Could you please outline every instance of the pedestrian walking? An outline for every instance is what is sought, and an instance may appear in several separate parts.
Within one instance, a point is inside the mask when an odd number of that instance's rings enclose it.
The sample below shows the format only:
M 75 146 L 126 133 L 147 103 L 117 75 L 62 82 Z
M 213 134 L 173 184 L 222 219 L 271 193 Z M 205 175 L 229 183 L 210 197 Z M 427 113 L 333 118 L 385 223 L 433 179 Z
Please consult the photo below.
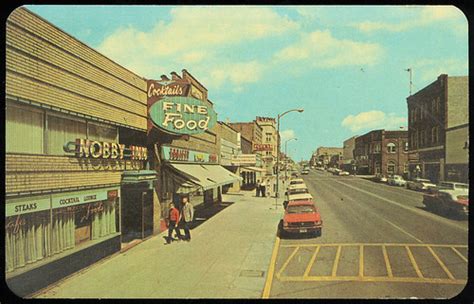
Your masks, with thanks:
M 191 239 L 190 231 L 189 226 L 193 220 L 194 214 L 194 209 L 192 205 L 188 202 L 188 198 L 187 197 L 183 197 L 182 203 L 183 202 L 182 210 L 180 214 L 181 221 L 183 229 L 185 234 L 184 239 L 186 241 L 190 241 Z
M 266 191 L 266 185 L 264 181 L 262 179 L 262 182 L 260 184 L 260 190 L 262 197 L 265 197 Z
M 270 197 L 271 195 L 271 184 L 270 179 L 267 179 L 265 188 L 266 190 L 266 196 Z
M 171 241 L 175 240 L 172 236 L 173 230 L 175 231 L 178 239 L 179 240 L 181 239 L 181 235 L 178 226 L 180 215 L 178 210 L 173 203 L 170 203 L 170 206 L 168 216 L 168 236 L 167 240 L 166 240 L 168 244 L 172 242 Z
M 260 180 L 257 180 L 256 187 L 256 197 L 259 197 L 260 195 Z

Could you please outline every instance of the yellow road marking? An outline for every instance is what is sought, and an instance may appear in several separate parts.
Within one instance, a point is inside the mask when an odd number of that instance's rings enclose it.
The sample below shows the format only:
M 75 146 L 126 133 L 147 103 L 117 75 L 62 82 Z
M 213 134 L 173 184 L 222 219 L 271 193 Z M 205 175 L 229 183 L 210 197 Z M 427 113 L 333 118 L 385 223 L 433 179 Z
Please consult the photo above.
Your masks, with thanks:
M 406 249 L 411 262 L 419 278 L 424 278 L 423 275 L 418 267 L 418 266 L 411 251 L 408 246 L 405 246 Z
M 468 262 L 466 258 L 454 247 L 451 247 L 452 250 L 462 259 L 467 263 Z
M 307 267 L 305 271 L 303 276 L 305 277 L 308 276 L 309 272 L 313 265 L 317 255 L 318 254 L 321 247 L 319 246 L 318 245 Z
M 279 247 L 280 241 L 280 239 L 277 235 L 274 245 L 272 256 L 271 258 L 266 280 L 264 288 L 262 295 L 262 298 L 266 299 L 269 298 L 270 293 L 272 284 L 274 271 L 275 269 L 276 259 Z
M 313 247 L 320 246 L 324 247 L 347 246 L 361 246 L 359 245 L 368 246 L 398 246 L 405 247 L 403 246 L 418 247 L 424 247 L 428 246 L 433 247 L 448 247 L 467 248 L 467 245 L 451 244 L 426 244 L 396 243 L 327 243 L 323 244 L 292 244 L 282 245 L 279 247 Z
M 359 276 L 362 277 L 364 276 L 364 257 L 363 253 L 364 253 L 363 249 L 363 245 L 360 245 L 359 248 Z
M 309 276 L 305 277 L 301 276 L 283 276 L 278 279 L 283 282 L 293 282 L 316 281 L 348 281 L 371 282 L 392 282 L 415 283 L 423 283 L 446 284 L 466 284 L 467 280 L 455 279 L 456 280 L 446 279 L 432 278 L 400 277 L 391 277 L 393 278 L 383 276 L 379 277 L 375 276 L 366 276 L 362 277 L 358 276 L 341 276 L 337 277 L 329 276 Z
M 387 252 L 385 245 L 383 247 L 382 245 L 383 254 L 386 266 L 387 274 L 389 278 L 393 278 L 393 275 L 390 263 Z
M 441 260 L 438 256 L 433 250 L 432 248 L 428 246 L 428 249 L 439 264 L 443 269 L 450 279 L 455 280 L 454 276 L 451 273 L 446 266 Z
M 332 271 L 332 277 L 335 277 L 336 275 L 337 270 L 340 256 L 342 247 L 343 246 L 339 245 L 337 250 L 336 255 L 333 266 Z
M 281 274 L 287 266 L 288 265 L 290 261 L 299 249 L 299 247 L 296 247 L 292 253 L 289 257 L 285 262 L 282 267 L 276 275 L 278 279 L 279 278 Z

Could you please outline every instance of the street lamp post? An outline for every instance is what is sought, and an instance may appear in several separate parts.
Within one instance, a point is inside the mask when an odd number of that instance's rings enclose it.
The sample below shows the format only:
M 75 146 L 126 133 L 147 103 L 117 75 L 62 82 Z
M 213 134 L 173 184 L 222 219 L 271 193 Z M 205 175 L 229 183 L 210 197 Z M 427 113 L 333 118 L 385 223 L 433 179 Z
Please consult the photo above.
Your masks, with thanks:
M 277 170 L 276 181 L 275 205 L 276 210 L 278 206 L 277 200 L 279 196 L 279 168 L 280 148 L 280 132 L 279 134 L 280 128 L 280 118 L 290 112 L 296 111 L 300 113 L 304 111 L 304 109 L 292 109 L 277 115 L 277 157 L 276 166 Z
M 297 138 L 292 138 L 285 141 L 285 155 L 286 159 L 285 170 L 285 182 L 287 181 L 287 177 L 288 165 L 288 160 L 287 147 L 287 143 L 292 140 L 297 140 Z

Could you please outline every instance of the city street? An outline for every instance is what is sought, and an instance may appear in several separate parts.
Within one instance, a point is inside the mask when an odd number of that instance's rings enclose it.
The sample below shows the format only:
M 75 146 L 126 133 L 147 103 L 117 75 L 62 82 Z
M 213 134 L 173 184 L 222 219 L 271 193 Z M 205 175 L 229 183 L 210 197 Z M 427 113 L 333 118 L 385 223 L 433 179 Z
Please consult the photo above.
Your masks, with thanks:
M 263 297 L 274 298 L 406 298 L 410 297 L 425 298 L 450 298 L 460 293 L 466 284 L 467 272 L 467 255 L 468 225 L 467 220 L 450 219 L 443 215 L 438 215 L 424 209 L 422 202 L 422 193 L 377 183 L 359 177 L 347 176 L 334 176 L 328 173 L 313 170 L 303 177 L 319 208 L 323 221 L 323 232 L 321 237 L 296 237 L 277 239 L 278 248 L 273 255 L 273 269 Z

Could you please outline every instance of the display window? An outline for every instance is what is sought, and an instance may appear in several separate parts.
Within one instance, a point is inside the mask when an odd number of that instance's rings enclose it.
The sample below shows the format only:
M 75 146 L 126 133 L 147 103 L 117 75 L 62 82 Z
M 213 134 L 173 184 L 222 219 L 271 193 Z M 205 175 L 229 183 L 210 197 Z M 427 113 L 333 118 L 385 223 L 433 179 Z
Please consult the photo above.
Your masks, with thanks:
M 51 255 L 50 218 L 50 210 L 45 211 L 11 216 L 6 217 L 6 236 L 5 243 L 6 265 L 6 271 L 9 272 L 19 268 L 38 261 Z
M 118 197 L 107 200 L 52 209 L 37 212 L 6 217 L 6 271 L 10 272 L 39 261 L 85 244 L 89 241 L 103 238 L 119 232 L 119 208 Z

